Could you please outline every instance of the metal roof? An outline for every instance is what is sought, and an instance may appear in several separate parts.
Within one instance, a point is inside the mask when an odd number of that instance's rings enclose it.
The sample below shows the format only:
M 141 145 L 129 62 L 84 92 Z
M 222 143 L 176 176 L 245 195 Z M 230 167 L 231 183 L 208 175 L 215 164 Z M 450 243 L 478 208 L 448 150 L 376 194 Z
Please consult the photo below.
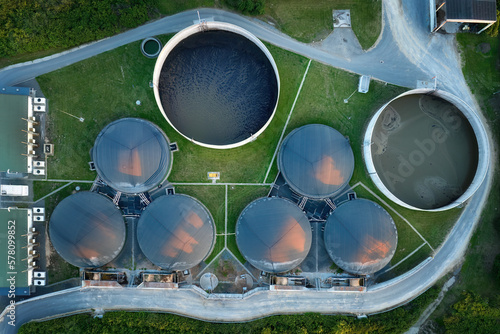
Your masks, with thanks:
M 446 0 L 446 18 L 456 20 L 479 20 L 496 21 L 497 18 L 496 13 L 496 0 Z
M 50 217 L 49 230 L 50 239 L 57 252 L 68 262 L 78 267 L 90 268 L 95 267 L 100 267 L 112 261 L 120 252 L 124 244 L 126 236 L 126 227 L 120 210 L 115 206 L 111 200 L 99 194 L 91 192 L 78 192 L 66 198 L 59 203 Z
M 96 139 L 92 152 L 93 159 L 98 175 L 111 187 L 121 192 L 135 194 L 147 191 L 155 187 L 167 177 L 172 159 L 168 140 L 164 132 L 151 122 L 136 118 L 123 118 L 108 124 L 100 133 Z
M 299 265 L 307 255 L 310 249 L 312 240 L 312 234 L 308 218 L 301 209 L 288 200 L 275 197 L 258 199 L 249 204 L 242 212 L 237 222 L 236 229 L 236 241 L 239 249 L 246 260 L 255 267 L 263 271 L 275 273 L 285 272 L 293 269 Z
M 278 166 L 285 179 L 292 189 L 305 196 L 318 199 L 330 197 L 334 195 L 348 184 L 354 169 L 354 156 L 348 140 L 336 130 L 328 126 L 319 124 L 309 124 L 293 130 L 285 139 L 282 144 L 278 156 Z
M 355 199 L 342 204 L 335 210 L 331 214 L 327 220 L 324 233 L 325 246 L 332 260 L 341 268 L 350 273 L 363 275 L 375 273 L 385 267 L 391 260 L 395 252 L 397 244 L 397 229 L 391 216 L 378 204 L 365 199 Z
M 212 250 L 215 240 L 215 228 L 213 220 L 209 212 L 204 205 L 192 197 L 185 195 L 175 194 L 177 195 L 164 195 L 154 200 L 144 211 L 139 220 L 137 228 L 137 237 L 140 248 L 149 260 L 154 264 L 166 270 L 183 270 L 192 268 L 205 259 Z

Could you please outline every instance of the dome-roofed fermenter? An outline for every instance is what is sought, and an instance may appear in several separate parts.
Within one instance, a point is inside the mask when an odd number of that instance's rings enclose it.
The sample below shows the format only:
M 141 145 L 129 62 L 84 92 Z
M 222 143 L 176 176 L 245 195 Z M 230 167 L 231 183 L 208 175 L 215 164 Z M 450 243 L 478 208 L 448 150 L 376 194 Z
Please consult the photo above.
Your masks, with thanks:
M 293 130 L 285 139 L 282 144 L 278 156 L 278 167 L 284 178 L 291 188 L 301 195 L 316 199 L 321 199 L 333 196 L 343 189 L 349 182 L 354 170 L 354 156 L 348 140 L 336 130 L 328 126 L 319 124 L 309 124 Z
M 137 228 L 137 237 L 140 248 L 150 261 L 163 269 L 172 271 L 189 269 L 197 265 L 209 255 L 215 243 L 215 227 L 213 219 L 206 207 L 197 200 L 187 195 L 164 195 L 154 200 L 143 212 L 139 220 Z
M 237 26 L 221 22 L 204 22 L 184 29 L 170 39 L 159 55 L 154 69 L 153 80 L 155 97 L 160 110 L 170 125 L 186 138 L 199 145 L 212 148 L 223 149 L 241 146 L 257 138 L 271 122 L 277 107 L 280 86 L 278 70 L 271 54 L 260 40 L 247 31 Z
M 49 228 L 50 239 L 54 247 L 61 257 L 74 266 L 85 268 L 95 268 L 103 266 L 118 256 L 122 249 L 126 238 L 126 226 L 121 211 L 115 206 L 111 200 L 102 195 L 91 192 L 78 192 L 62 200 L 57 206 L 50 217 Z
M 326 248 L 332 260 L 342 269 L 352 274 L 365 275 L 374 273 L 385 267 L 393 257 L 397 246 L 397 229 L 391 216 L 380 206 L 376 203 L 365 199 L 357 199 L 343 203 L 331 213 L 326 222 L 324 233 L 324 240 Z
M 172 155 L 167 137 L 160 128 L 148 121 L 136 118 L 123 118 L 108 124 L 100 133 L 96 139 L 92 152 L 93 159 L 97 173 L 107 185 L 123 193 L 136 194 L 150 190 L 165 180 L 169 173 L 172 161 Z
M 289 271 L 300 265 L 307 255 L 311 247 L 312 235 L 310 224 L 307 217 L 300 208 L 288 200 L 275 197 L 258 199 L 249 204 L 240 215 L 236 227 L 236 241 L 239 249 L 246 260 L 255 267 L 265 272 L 278 273 Z

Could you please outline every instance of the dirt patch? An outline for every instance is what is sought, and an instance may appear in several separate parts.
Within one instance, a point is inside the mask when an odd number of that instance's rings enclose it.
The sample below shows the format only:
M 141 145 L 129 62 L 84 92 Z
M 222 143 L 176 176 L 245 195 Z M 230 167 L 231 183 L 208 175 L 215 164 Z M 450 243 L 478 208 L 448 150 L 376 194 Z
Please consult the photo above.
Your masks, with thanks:
M 475 51 L 485 54 L 489 53 L 491 50 L 491 45 L 488 43 L 482 43 L 477 46 L 477 50 Z

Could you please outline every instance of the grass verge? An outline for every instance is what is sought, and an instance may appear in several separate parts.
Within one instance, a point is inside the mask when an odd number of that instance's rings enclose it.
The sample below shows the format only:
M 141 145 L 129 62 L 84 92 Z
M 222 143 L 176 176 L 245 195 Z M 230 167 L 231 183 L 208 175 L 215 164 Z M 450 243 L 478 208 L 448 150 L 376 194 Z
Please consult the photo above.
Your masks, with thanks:
M 194 144 L 187 140 L 170 127 L 157 108 L 152 89 L 148 87 L 153 71 L 155 61 L 142 56 L 139 46 L 141 42 L 135 42 L 37 78 L 44 93 L 50 100 L 50 109 L 47 132 L 48 136 L 55 146 L 55 156 L 49 160 L 49 178 L 94 180 L 95 173 L 88 170 L 89 152 L 95 139 L 104 126 L 117 119 L 125 117 L 138 117 L 152 121 L 164 130 L 171 142 L 177 141 L 180 150 L 175 156 L 175 160 L 169 181 L 206 182 L 206 171 L 221 171 L 221 182 L 261 182 L 274 150 L 276 139 L 283 125 L 294 98 L 306 65 L 306 59 L 302 57 L 269 45 L 279 69 L 281 80 L 281 93 L 277 112 L 268 128 L 257 140 L 242 147 L 230 150 L 216 150 L 204 148 Z M 86 119 L 83 123 L 59 111 L 64 111 Z M 141 107 L 135 104 L 136 99 L 142 101 Z
M 19 330 L 19 334 L 44 333 L 80 333 L 84 331 L 90 333 L 157 332 L 174 333 L 324 333 L 404 333 L 418 318 L 421 313 L 437 296 L 439 292 L 439 287 L 433 287 L 410 303 L 387 313 L 371 316 L 366 319 L 336 315 L 323 315 L 315 313 L 309 313 L 298 315 L 289 315 L 271 316 L 245 323 L 212 323 L 164 313 L 130 312 L 106 312 L 102 319 L 83 314 L 41 322 L 33 322 L 25 324 Z
M 224 186 L 214 186 L 208 185 L 206 186 L 175 186 L 176 193 L 189 195 L 195 198 L 205 205 L 211 214 L 214 220 L 216 227 L 216 233 L 224 233 L 225 229 L 225 191 Z
M 307 2 L 299 0 L 268 0 L 266 3 L 266 8 L 265 12 L 268 17 L 269 21 L 274 22 L 280 30 L 298 40 L 307 43 L 321 40 L 328 36 L 333 30 L 333 10 L 350 9 L 352 24 L 352 28 L 364 50 L 371 47 L 376 41 L 381 32 L 382 8 L 382 2 L 375 0 L 354 1 L 350 0 L 319 0 Z

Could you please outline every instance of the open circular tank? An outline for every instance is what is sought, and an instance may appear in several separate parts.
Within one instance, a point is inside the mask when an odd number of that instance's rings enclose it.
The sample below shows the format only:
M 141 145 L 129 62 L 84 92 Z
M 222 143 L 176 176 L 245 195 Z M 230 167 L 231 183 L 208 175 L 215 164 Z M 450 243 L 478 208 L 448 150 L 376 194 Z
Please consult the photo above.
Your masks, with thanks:
M 85 268 L 95 268 L 100 267 L 112 261 L 122 250 L 126 236 L 126 229 L 124 220 L 121 212 L 110 199 L 102 195 L 91 192 L 78 192 L 60 201 L 50 217 L 49 228 L 50 240 L 57 251 L 66 261 L 75 266 Z
M 368 125 L 364 140 L 364 158 L 370 176 L 379 189 L 394 202 L 411 209 L 433 211 L 440 211 L 456 207 L 468 199 L 478 189 L 488 170 L 489 148 L 486 133 L 479 118 L 465 102 L 446 92 L 420 89 L 407 92 L 390 101 L 375 114 Z
M 312 241 L 312 234 L 310 224 L 307 217 L 300 208 L 288 200 L 276 197 L 258 199 L 250 203 L 241 213 L 236 225 L 236 239 L 237 245 L 242 254 L 248 262 L 258 269 L 266 272 L 277 273 L 285 272 L 295 268 L 305 259 L 310 249 Z
M 154 37 L 149 37 L 145 39 L 144 39 L 141 44 L 141 51 L 143 55 L 149 58 L 156 58 L 159 54 L 161 50 L 162 46 L 161 41 Z
M 97 173 L 109 186 L 124 193 L 135 194 L 151 190 L 166 179 L 171 167 L 172 155 L 167 137 L 160 128 L 148 121 L 136 118 L 123 118 L 109 124 L 99 133 L 92 150 L 92 155 Z
M 155 97 L 159 108 L 170 125 L 186 138 L 195 143 L 206 147 L 222 149 L 237 147 L 253 140 L 265 130 L 274 115 L 278 101 L 280 84 L 277 67 L 270 53 L 260 40 L 242 28 L 227 23 L 217 22 L 205 22 L 184 29 L 174 36 L 165 46 L 158 57 L 155 67 L 153 80 Z
M 343 203 L 331 213 L 326 222 L 324 233 L 324 241 L 328 253 L 335 264 L 347 272 L 360 275 L 372 274 L 384 268 L 391 261 L 397 246 L 397 229 L 391 216 L 378 204 L 365 199 L 357 199 Z
M 215 227 L 213 219 L 204 205 L 192 197 L 185 195 L 175 194 L 177 195 L 164 195 L 154 200 L 142 213 L 137 226 L 137 240 L 142 251 L 151 262 L 163 269 L 172 271 L 189 269 L 197 265 L 209 255 L 215 243 Z
M 309 124 L 293 130 L 283 141 L 278 156 L 278 168 L 291 188 L 300 194 L 310 198 L 321 199 L 333 196 L 343 189 L 349 182 L 354 170 L 354 156 L 348 140 L 336 130 L 328 126 L 319 124 Z

